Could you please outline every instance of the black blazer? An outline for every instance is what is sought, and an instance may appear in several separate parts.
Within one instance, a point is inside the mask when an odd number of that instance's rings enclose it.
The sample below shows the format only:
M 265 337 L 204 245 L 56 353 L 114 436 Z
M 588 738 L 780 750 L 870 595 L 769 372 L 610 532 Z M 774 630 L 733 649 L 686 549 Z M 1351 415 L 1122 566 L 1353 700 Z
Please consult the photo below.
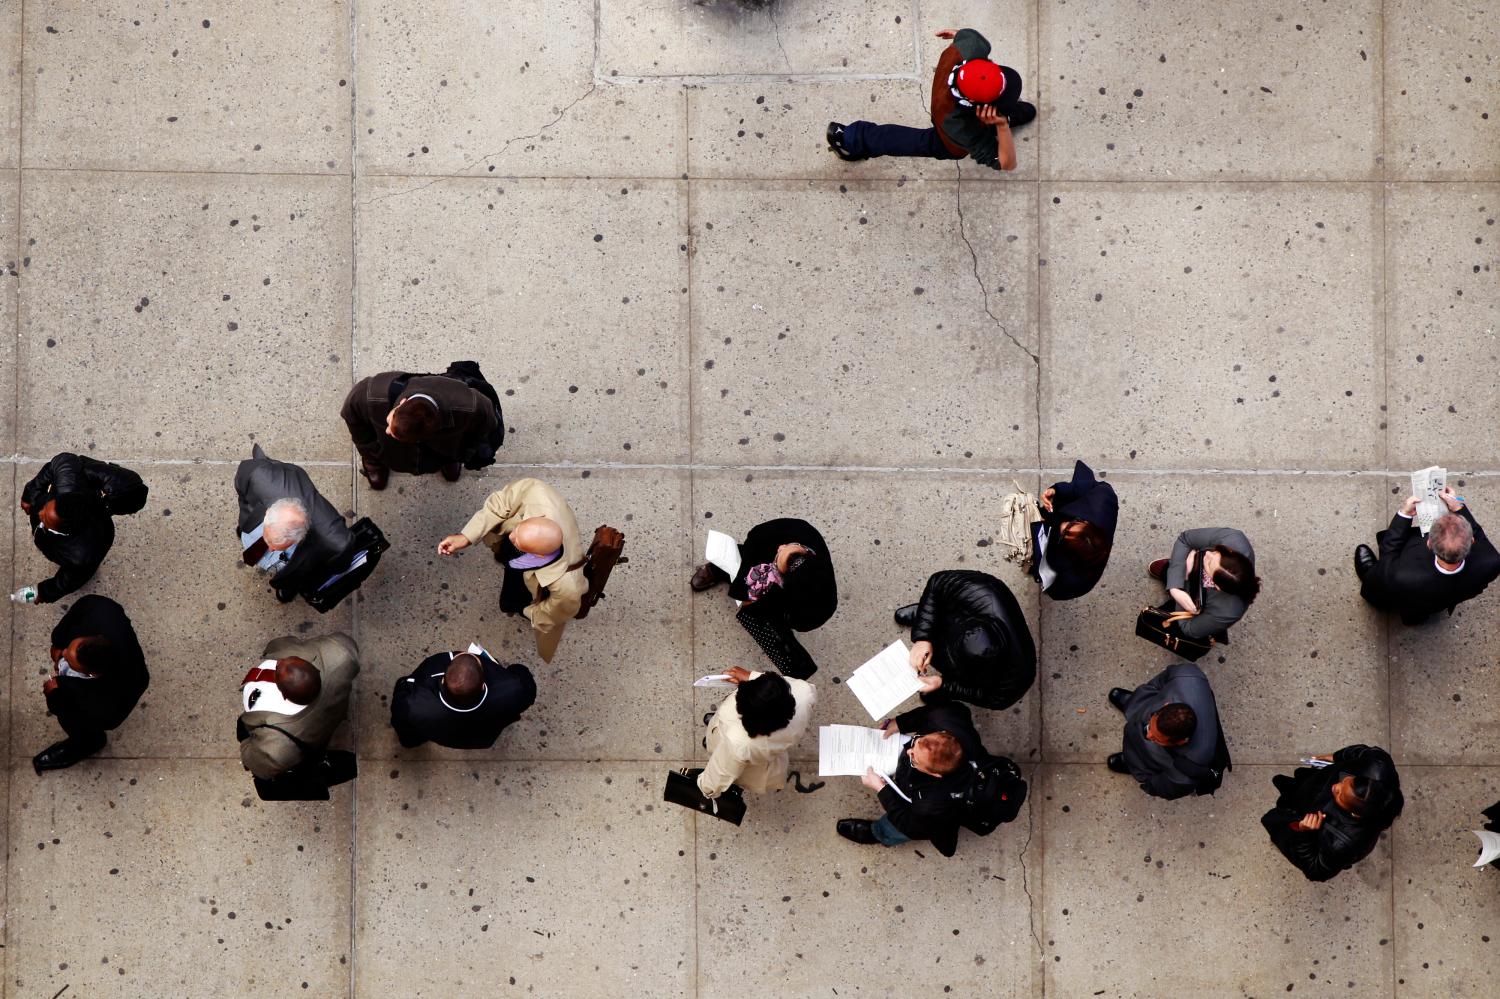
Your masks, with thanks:
M 342 569 L 352 555 L 355 539 L 342 514 L 318 492 L 307 473 L 299 466 L 269 458 L 258 444 L 253 447 L 252 458 L 239 463 L 234 482 L 239 502 L 238 534 L 248 533 L 261 525 L 267 509 L 278 500 L 285 498 L 296 499 L 308 510 L 310 523 L 307 537 L 298 544 L 292 558 L 269 580 L 274 588 L 304 593 L 314 592 L 335 572 Z
M 801 544 L 816 553 L 796 573 L 786 577 L 784 586 L 774 588 L 758 602 L 765 609 L 774 608 L 792 629 L 804 632 L 820 627 L 832 616 L 837 606 L 837 591 L 831 555 L 821 534 L 809 522 L 792 518 L 780 518 L 760 524 L 751 529 L 739 547 L 742 561 L 738 572 L 730 587 L 730 597 L 744 601 L 748 595 L 745 579 L 749 570 L 757 565 L 773 561 L 780 546 L 787 543 Z
M 1426 539 L 1410 518 L 1395 514 L 1389 526 L 1377 535 L 1380 552 L 1378 562 L 1363 578 L 1361 588 L 1362 597 L 1379 609 L 1400 613 L 1405 623 L 1415 624 L 1441 610 L 1451 611 L 1459 603 L 1479 595 L 1500 575 L 1500 555 L 1466 506 L 1458 513 L 1472 524 L 1474 543 L 1459 572 L 1451 575 L 1438 571 Z
M 912 640 L 933 643 L 933 660 L 944 681 L 937 694 L 996 710 L 1007 708 L 1020 699 L 1036 680 L 1036 648 L 1017 599 L 1000 579 L 978 571 L 949 570 L 932 574 L 924 588 L 912 629 Z
M 392 698 L 391 723 L 404 747 L 413 748 L 429 741 L 455 749 L 479 749 L 492 747 L 504 729 L 516 721 L 535 700 L 536 686 L 530 670 L 520 663 L 504 667 L 488 655 L 481 655 L 487 691 L 480 705 L 468 711 L 455 710 L 441 696 L 441 684 L 448 664 L 456 653 L 440 652 L 426 658 L 412 674 L 397 681 Z
M 1397 786 L 1396 815 L 1400 810 L 1399 783 L 1393 761 L 1383 749 L 1353 744 L 1334 753 L 1334 763 L 1326 768 L 1300 767 L 1289 777 L 1280 774 L 1274 781 L 1280 793 L 1275 807 L 1264 814 L 1261 821 L 1276 848 L 1311 881 L 1327 881 L 1369 855 L 1377 844 L 1380 834 L 1393 823 L 1393 816 L 1360 820 L 1341 809 L 1333 800 L 1331 786 L 1347 774 L 1376 778 Z M 1292 830 L 1290 826 L 1312 811 L 1322 811 L 1326 817 L 1320 829 L 1313 831 Z
M 1064 522 L 1087 521 L 1104 533 L 1112 547 L 1118 519 L 1118 498 L 1112 486 L 1096 479 L 1092 470 L 1082 460 L 1076 460 L 1072 481 L 1054 483 L 1053 511 L 1042 511 L 1043 520 L 1032 526 L 1034 551 L 1039 546 L 1041 532 L 1044 527 L 1051 533 L 1045 561 L 1056 575 L 1050 587 L 1042 591 L 1055 600 L 1073 599 L 1088 593 L 1102 577 L 1107 562 L 1093 567 L 1082 564 L 1056 537 L 1056 531 Z M 1040 562 L 1032 567 L 1032 577 L 1040 582 Z
M 939 778 L 915 769 L 904 751 L 892 779 L 911 802 L 905 799 L 887 784 L 879 793 L 879 799 L 893 825 L 912 840 L 928 839 L 944 857 L 954 856 L 964 804 L 954 796 L 968 787 L 972 781 L 973 768 L 968 765 L 986 755 L 967 706 L 955 702 L 918 707 L 897 717 L 896 721 L 901 734 L 921 735 L 944 730 L 955 736 L 963 748 L 964 762 L 952 773 Z
M 82 597 L 67 611 L 51 633 L 51 645 L 60 650 L 79 637 L 103 637 L 111 643 L 112 655 L 107 667 L 92 679 L 59 676 L 57 687 L 46 695 L 47 706 L 69 736 L 117 728 L 130 713 L 149 684 L 149 675 L 142 651 L 130 621 L 119 604 L 103 596 L 91 594 Z

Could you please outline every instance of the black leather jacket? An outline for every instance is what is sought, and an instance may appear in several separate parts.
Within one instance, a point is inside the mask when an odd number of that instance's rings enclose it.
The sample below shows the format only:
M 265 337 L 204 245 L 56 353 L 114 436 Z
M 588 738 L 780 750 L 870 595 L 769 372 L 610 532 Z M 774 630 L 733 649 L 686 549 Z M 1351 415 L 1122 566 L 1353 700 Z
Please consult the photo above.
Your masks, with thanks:
M 1353 744 L 1334 753 L 1334 763 L 1325 768 L 1301 767 L 1291 777 L 1280 776 L 1274 781 L 1281 793 L 1275 806 L 1261 820 L 1276 848 L 1311 881 L 1326 882 L 1371 854 L 1382 832 L 1391 826 L 1404 804 L 1394 763 L 1384 749 Z M 1331 787 L 1347 775 L 1380 781 L 1391 798 L 1385 808 L 1359 819 L 1334 803 Z M 1320 828 L 1314 831 L 1293 830 L 1290 826 L 1316 810 L 1326 816 Z
M 912 629 L 912 641 L 930 641 L 933 646 L 933 664 L 944 680 L 936 694 L 996 710 L 1007 708 L 1019 700 L 1035 681 L 1036 650 L 1029 628 L 1016 598 L 1002 581 L 985 573 L 966 570 L 947 570 L 933 574 L 926 583 Z

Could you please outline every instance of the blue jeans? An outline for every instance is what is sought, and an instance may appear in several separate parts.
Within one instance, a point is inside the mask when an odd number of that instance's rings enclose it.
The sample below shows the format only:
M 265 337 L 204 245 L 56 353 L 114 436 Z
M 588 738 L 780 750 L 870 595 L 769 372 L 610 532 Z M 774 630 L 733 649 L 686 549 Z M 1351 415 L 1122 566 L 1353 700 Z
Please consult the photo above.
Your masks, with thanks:
M 935 127 L 917 128 L 901 125 L 878 125 L 868 121 L 861 120 L 847 124 L 844 129 L 843 145 L 850 155 L 861 158 L 884 156 L 914 156 L 946 160 L 959 159 L 945 147 Z
M 885 846 L 895 846 L 910 842 L 910 838 L 896 828 L 887 815 L 872 823 L 871 830 L 876 839 Z

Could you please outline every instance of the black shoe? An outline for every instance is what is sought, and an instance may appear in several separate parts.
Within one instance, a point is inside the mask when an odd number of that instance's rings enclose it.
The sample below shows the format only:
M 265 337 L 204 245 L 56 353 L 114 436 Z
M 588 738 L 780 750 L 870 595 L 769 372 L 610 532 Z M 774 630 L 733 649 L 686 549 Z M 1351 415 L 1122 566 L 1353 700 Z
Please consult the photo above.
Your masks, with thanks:
M 1037 110 L 1035 105 L 1029 102 L 1019 101 L 1016 105 L 1006 116 L 1010 128 L 1015 129 L 1030 123 L 1037 117 Z
M 872 832 L 872 822 L 868 820 L 845 818 L 837 821 L 836 828 L 839 835 L 851 841 L 866 845 L 878 845 L 879 841 Z
M 34 771 L 39 775 L 46 771 L 64 769 L 72 766 L 92 754 L 79 752 L 70 740 L 64 740 L 49 746 L 33 758 Z
M 708 712 L 703 715 L 703 725 L 706 726 L 708 725 L 713 717 L 715 712 Z
M 919 605 L 914 603 L 899 607 L 894 613 L 894 619 L 897 625 L 904 628 L 909 628 L 914 625 Z
M 1127 705 L 1133 695 L 1133 691 L 1119 687 L 1114 687 L 1109 691 L 1108 696 L 1109 703 L 1118 710 L 1124 713 Z
M 449 482 L 456 482 L 461 478 L 463 467 L 461 463 L 457 462 L 444 463 L 440 468 L 440 473 L 445 480 Z
M 844 145 L 844 125 L 837 122 L 829 122 L 826 131 L 827 144 L 832 151 L 844 161 L 856 161 L 864 158 L 850 153 Z
M 289 589 L 277 588 L 275 590 L 276 597 L 280 603 L 289 603 L 295 600 L 297 595 L 295 591 Z
M 1110 771 L 1121 774 L 1129 774 L 1130 772 L 1125 760 L 1123 753 L 1114 753 L 1109 756 L 1106 761 L 1107 766 Z
M 1372 549 L 1364 544 L 1359 544 L 1354 551 L 1354 566 L 1358 578 L 1363 579 L 1369 571 L 1377 565 L 1378 561 Z

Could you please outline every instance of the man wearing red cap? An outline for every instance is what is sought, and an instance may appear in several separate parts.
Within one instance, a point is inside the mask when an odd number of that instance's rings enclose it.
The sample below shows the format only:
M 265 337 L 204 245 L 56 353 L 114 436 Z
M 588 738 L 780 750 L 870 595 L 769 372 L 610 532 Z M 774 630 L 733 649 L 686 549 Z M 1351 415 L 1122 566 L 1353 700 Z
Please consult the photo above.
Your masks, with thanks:
M 971 155 L 977 163 L 999 170 L 1013 170 L 1017 162 L 1011 130 L 1035 119 L 1036 106 L 1021 100 L 1022 79 L 1017 71 L 989 60 L 990 44 L 975 29 L 940 30 L 936 36 L 953 42 L 942 54 L 936 68 L 931 91 L 931 117 L 934 127 L 922 129 L 899 125 L 879 125 L 863 120 L 846 124 L 830 122 L 827 129 L 827 143 L 840 158 L 853 161 L 884 155 L 960 159 Z

